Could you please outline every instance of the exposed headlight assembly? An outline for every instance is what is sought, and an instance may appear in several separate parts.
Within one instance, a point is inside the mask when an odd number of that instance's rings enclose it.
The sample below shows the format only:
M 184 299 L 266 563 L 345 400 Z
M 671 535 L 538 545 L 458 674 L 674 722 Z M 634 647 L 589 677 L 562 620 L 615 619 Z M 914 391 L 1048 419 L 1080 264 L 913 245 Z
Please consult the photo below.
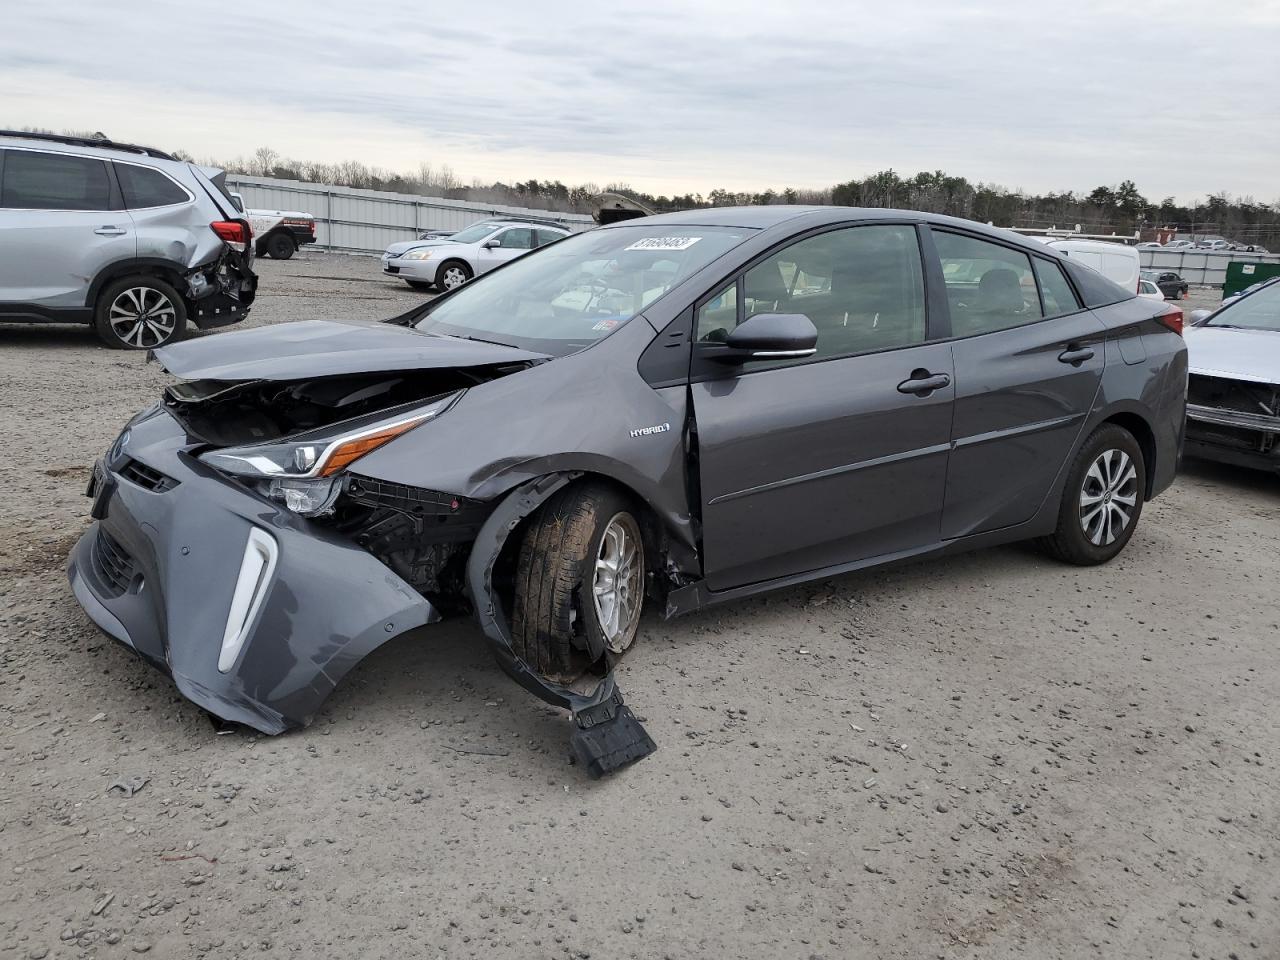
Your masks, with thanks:
M 200 459 L 208 465 L 249 482 L 265 495 L 301 515 L 316 516 L 329 511 L 341 488 L 341 473 L 354 461 L 418 426 L 442 414 L 458 400 L 464 391 L 458 391 L 424 405 L 401 410 L 394 416 L 355 425 L 350 423 L 294 436 L 286 440 L 222 449 L 201 454 Z

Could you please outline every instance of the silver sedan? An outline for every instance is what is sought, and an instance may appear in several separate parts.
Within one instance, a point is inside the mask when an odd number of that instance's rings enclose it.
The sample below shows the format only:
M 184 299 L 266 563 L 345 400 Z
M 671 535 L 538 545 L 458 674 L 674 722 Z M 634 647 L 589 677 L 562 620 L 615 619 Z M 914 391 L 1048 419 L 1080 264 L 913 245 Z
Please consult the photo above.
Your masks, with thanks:
M 568 235 L 569 230 L 539 223 L 485 220 L 445 238 L 409 241 L 392 244 L 381 257 L 384 274 L 402 279 L 416 289 L 450 290 L 481 274 L 546 244 Z

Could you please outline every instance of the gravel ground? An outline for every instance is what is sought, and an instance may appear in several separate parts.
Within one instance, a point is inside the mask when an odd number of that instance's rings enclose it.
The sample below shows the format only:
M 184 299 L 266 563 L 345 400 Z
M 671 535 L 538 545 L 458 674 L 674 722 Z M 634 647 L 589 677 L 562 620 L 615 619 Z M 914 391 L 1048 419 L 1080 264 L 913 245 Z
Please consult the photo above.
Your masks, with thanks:
M 1280 622 L 1280 484 L 1273 478 L 1195 463 L 1145 514 L 1131 547 L 1110 566 L 1084 570 L 1057 565 L 1019 546 L 839 578 L 665 623 L 650 615 L 620 678 L 660 748 L 653 757 L 611 779 L 591 783 L 566 762 L 567 722 L 502 676 L 468 622 L 420 630 L 385 646 L 354 672 L 308 731 L 273 739 L 241 733 L 220 737 L 164 678 L 97 633 L 68 594 L 63 558 L 86 524 L 88 465 L 167 379 L 141 356 L 100 349 L 85 329 L 1 327 L 0 440 L 5 495 L 0 547 L 0 957 L 33 957 L 430 957 L 1277 958 L 1280 954 L 1280 713 L 1280 671 L 1273 644 Z M 388 317 L 421 298 L 379 277 L 375 261 L 307 253 L 288 263 L 261 262 L 262 291 L 249 326 L 312 316 Z M 147 780 L 133 797 L 109 787 L 132 776 Z

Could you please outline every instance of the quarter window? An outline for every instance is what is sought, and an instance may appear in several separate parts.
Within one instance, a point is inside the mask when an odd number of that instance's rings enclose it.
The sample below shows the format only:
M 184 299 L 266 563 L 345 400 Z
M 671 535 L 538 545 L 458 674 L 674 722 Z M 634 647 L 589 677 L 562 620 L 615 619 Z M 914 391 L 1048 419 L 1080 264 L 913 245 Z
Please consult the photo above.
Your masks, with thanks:
M 796 242 L 746 272 L 741 279 L 741 294 L 736 284 L 726 287 L 697 312 L 697 339 L 709 342 L 723 342 L 736 324 L 759 313 L 800 313 L 808 317 L 818 330 L 817 359 L 885 350 L 923 342 L 926 337 L 924 294 L 921 261 L 915 228 L 901 225 L 871 225 L 830 231 Z M 748 368 L 785 365 L 793 360 L 748 364 Z
M 553 242 L 562 238 L 564 234 L 555 231 L 545 230 L 536 230 L 536 246 L 539 247 Z
M 126 207 L 130 209 L 135 209 L 173 205 L 186 202 L 189 198 L 185 191 L 161 172 L 149 168 L 116 162 L 115 167 L 118 176 Z
M 1011 328 L 1040 320 L 1043 314 L 1029 255 L 992 243 L 971 237 L 934 230 L 934 240 L 940 258 L 950 310 L 952 330 L 956 336 L 969 336 Z
M 16 150 L 6 152 L 3 170 L 3 181 L 0 185 L 0 207 L 15 209 L 67 210 L 110 210 L 110 188 L 105 162 L 93 158 Z
M 1060 265 L 1036 256 L 1034 261 L 1043 299 L 1045 316 L 1051 317 L 1074 312 L 1080 309 L 1079 303 Z

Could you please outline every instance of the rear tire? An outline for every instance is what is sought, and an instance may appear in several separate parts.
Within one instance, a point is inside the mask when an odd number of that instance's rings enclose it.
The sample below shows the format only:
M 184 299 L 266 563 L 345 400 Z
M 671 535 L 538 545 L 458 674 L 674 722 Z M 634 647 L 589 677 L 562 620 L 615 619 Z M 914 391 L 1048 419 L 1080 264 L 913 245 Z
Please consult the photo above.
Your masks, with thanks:
M 186 332 L 187 310 L 184 300 L 169 283 L 152 276 L 137 275 L 113 281 L 100 293 L 95 305 L 93 326 L 98 337 L 110 348 L 138 350 L 153 349 L 181 339 Z
M 1130 432 L 1115 424 L 1104 424 L 1092 433 L 1073 459 L 1062 495 L 1057 527 L 1052 535 L 1039 539 L 1037 543 L 1046 553 L 1063 562 L 1084 566 L 1098 565 L 1109 561 L 1122 551 L 1131 538 L 1141 515 L 1146 489 L 1145 464 L 1140 446 Z
M 292 236 L 283 232 L 278 232 L 269 236 L 266 241 L 266 253 L 271 259 L 286 260 L 291 258 L 297 250 L 297 245 Z
M 635 639 L 644 598 L 645 552 L 639 524 L 631 503 L 619 493 L 603 484 L 572 485 L 555 494 L 537 513 L 526 530 L 518 558 L 512 610 L 512 638 L 514 651 L 527 665 L 546 678 L 570 680 L 595 658 L 588 652 L 602 650 L 616 657 L 627 650 Z

